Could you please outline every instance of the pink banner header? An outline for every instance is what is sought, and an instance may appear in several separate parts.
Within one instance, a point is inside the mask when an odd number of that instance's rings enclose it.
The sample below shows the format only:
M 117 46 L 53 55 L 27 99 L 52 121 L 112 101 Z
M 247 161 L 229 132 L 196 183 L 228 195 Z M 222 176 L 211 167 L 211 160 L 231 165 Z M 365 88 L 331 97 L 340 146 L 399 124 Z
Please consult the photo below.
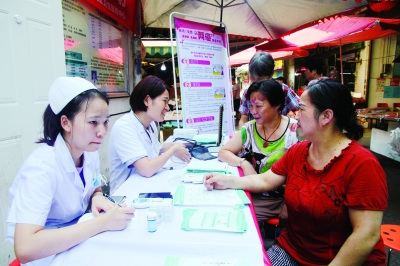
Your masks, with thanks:
M 225 48 L 227 48 L 225 33 L 216 31 L 220 28 L 215 26 L 184 20 L 178 18 L 174 18 L 175 22 L 175 26 L 176 34 L 179 34 L 181 37 L 181 41 L 190 40 L 198 42 L 206 43 L 223 46 Z

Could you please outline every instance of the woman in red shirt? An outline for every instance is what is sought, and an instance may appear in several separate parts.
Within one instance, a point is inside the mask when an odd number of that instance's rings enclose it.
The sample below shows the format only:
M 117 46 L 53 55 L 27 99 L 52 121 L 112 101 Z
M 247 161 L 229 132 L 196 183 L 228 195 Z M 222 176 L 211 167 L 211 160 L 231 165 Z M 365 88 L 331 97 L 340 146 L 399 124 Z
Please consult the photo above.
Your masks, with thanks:
M 385 265 L 386 255 L 380 233 L 380 227 L 384 211 L 388 204 L 388 193 L 385 173 L 375 156 L 356 142 L 363 134 L 363 129 L 357 122 L 351 95 L 346 86 L 331 80 L 323 80 L 309 87 L 301 96 L 300 107 L 297 115 L 299 135 L 307 140 L 292 146 L 287 152 L 268 172 L 258 175 L 252 175 L 241 178 L 211 174 L 204 176 L 204 184 L 209 189 L 241 188 L 253 192 L 267 191 L 280 186 L 286 182 L 285 196 L 288 213 L 288 221 L 275 245 L 267 251 L 273 265 Z

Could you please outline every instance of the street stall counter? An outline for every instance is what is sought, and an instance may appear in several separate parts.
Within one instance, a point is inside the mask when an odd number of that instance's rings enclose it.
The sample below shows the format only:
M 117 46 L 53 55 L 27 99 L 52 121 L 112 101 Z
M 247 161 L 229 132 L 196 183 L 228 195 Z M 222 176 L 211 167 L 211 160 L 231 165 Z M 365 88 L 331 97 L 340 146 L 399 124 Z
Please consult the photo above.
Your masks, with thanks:
M 383 107 L 378 107 L 372 108 L 357 109 L 357 117 L 360 123 L 366 128 L 372 129 L 371 134 L 370 146 L 370 150 L 377 153 L 395 160 L 400 162 L 400 157 L 398 151 L 390 144 L 397 140 L 393 140 L 394 134 L 393 132 L 398 130 L 400 126 L 400 111 L 397 107 L 392 109 Z

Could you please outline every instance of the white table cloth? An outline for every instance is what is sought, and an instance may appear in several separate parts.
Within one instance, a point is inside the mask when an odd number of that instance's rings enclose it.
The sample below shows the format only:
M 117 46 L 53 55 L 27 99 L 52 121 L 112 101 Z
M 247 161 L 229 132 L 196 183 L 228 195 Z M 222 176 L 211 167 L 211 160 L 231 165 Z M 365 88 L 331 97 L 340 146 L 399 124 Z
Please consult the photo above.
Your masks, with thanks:
M 218 259 L 223 260 L 247 260 L 250 265 L 254 266 L 263 265 L 263 248 L 261 244 L 248 205 L 244 209 L 249 230 L 245 233 L 236 233 L 213 231 L 186 231 L 180 228 L 183 217 L 182 211 L 189 207 L 174 207 L 174 222 L 162 222 L 158 227 L 156 232 L 152 233 L 147 231 L 147 209 L 137 209 L 135 213 L 137 217 L 137 224 L 135 228 L 130 227 L 121 231 L 110 231 L 99 234 L 68 250 L 57 255 L 51 265 L 135 265 L 145 266 L 164 265 L 165 257 L 170 256 Z M 134 174 L 113 194 L 127 196 L 126 204 L 130 204 L 141 192 L 173 192 L 180 183 L 180 178 L 186 169 L 177 170 L 162 170 L 151 178 L 147 178 Z M 195 207 L 199 209 L 209 210 L 218 207 Z M 231 169 L 237 173 L 236 168 Z

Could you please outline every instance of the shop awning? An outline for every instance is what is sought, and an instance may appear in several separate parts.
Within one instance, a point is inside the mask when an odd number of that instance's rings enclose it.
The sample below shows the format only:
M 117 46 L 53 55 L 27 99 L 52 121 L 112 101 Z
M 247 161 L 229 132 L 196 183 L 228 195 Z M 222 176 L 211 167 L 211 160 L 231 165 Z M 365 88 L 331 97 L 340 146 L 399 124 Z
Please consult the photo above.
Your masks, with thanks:
M 166 41 L 154 40 L 152 41 L 142 41 L 143 44 L 146 49 L 146 58 L 171 58 L 172 56 L 171 41 Z M 175 57 L 177 52 L 176 47 L 176 43 L 177 42 L 173 41 L 173 45 L 175 54 Z
M 253 55 L 257 52 L 255 46 L 254 46 L 247 49 L 236 54 L 230 56 L 230 65 L 233 66 L 239 66 L 244 64 L 248 64 Z M 308 56 L 308 51 L 304 50 L 300 50 L 296 51 L 292 51 L 272 52 L 270 53 L 274 60 L 286 60 L 299 57 Z
M 311 49 L 320 46 L 334 46 L 336 45 L 367 41 L 399 34 L 400 19 L 386 19 L 366 17 L 348 17 L 346 16 L 328 20 L 308 28 L 297 31 L 287 36 L 256 46 L 256 50 L 277 51 L 294 51 L 300 49 Z

